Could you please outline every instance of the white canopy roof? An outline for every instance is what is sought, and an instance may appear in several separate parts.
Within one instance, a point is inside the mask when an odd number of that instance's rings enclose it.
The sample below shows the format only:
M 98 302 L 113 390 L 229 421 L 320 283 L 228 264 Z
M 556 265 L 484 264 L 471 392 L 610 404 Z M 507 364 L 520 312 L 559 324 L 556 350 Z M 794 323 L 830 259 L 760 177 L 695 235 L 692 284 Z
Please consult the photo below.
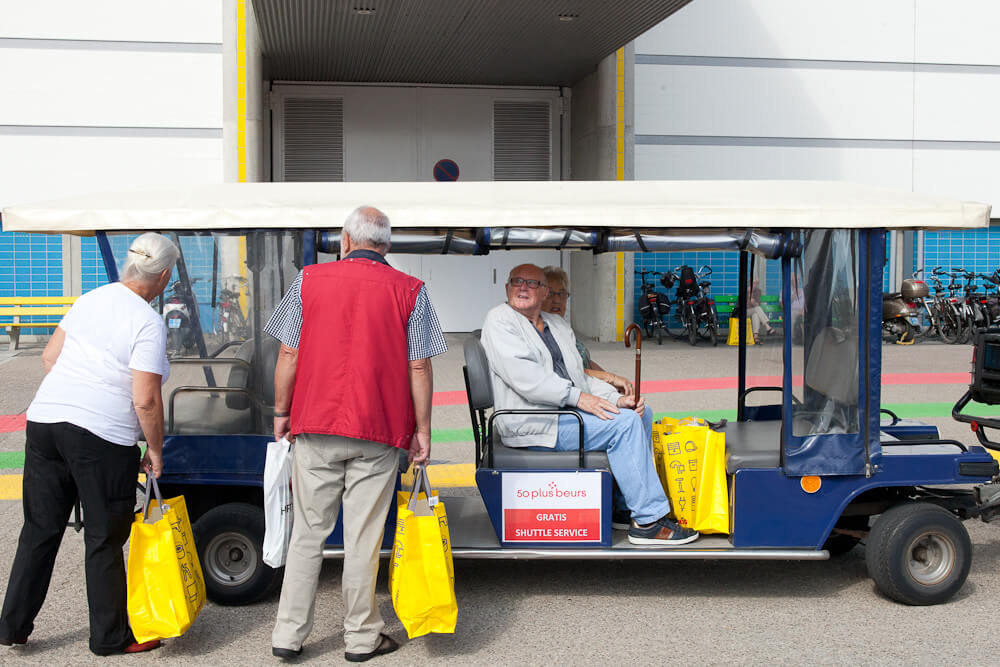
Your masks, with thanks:
M 495 227 L 529 227 L 649 229 L 668 228 L 975 228 L 989 225 L 990 206 L 842 182 L 792 181 L 559 181 L 547 182 L 256 183 L 166 187 L 84 196 L 49 202 L 6 207 L 2 211 L 3 231 L 89 233 L 98 230 L 196 230 L 266 228 L 338 228 L 353 209 L 367 203 L 387 213 L 395 229 Z

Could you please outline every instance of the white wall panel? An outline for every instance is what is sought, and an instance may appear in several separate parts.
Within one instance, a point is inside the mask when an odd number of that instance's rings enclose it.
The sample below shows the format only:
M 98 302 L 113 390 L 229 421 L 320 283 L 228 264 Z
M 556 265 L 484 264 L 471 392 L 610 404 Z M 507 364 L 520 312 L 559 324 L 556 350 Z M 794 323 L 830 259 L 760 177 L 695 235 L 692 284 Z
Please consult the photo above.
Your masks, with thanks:
M 913 55 L 913 0 L 696 0 L 636 40 L 635 53 L 639 54 L 876 61 L 909 61 Z M 952 2 L 928 1 L 940 3 L 942 12 L 949 11 Z
M 416 114 L 417 108 L 415 90 L 411 88 L 376 88 L 358 87 L 341 90 L 344 100 L 344 158 L 345 180 L 365 182 L 402 181 L 416 180 L 418 135 Z
M 769 179 L 844 180 L 906 190 L 911 188 L 911 152 L 908 146 L 902 145 L 896 148 L 832 147 L 804 146 L 636 145 L 636 178 L 640 180 L 670 179 Z
M 912 138 L 912 73 L 898 70 L 819 68 L 708 67 L 672 65 L 636 65 L 635 135 L 771 136 L 775 137 L 907 139 Z
M 997 118 L 1000 107 L 1000 68 L 977 68 L 981 71 L 957 71 L 953 68 L 931 68 L 922 72 L 919 67 L 915 77 L 914 114 L 915 138 L 919 140 L 994 141 L 1000 141 L 1000 123 Z
M 992 218 L 1000 217 L 1000 144 L 991 150 L 985 147 L 973 148 L 924 148 L 918 147 L 914 152 L 914 191 L 988 203 L 993 206 Z
M 218 183 L 223 181 L 221 137 L 129 136 L 52 136 L 0 134 L 0 206 L 59 198 L 67 196 L 164 184 L 199 183 Z
M 915 61 L 923 63 L 1000 65 L 1000 4 L 995 0 L 914 0 L 916 8 L 915 25 Z
M 4 73 L 4 102 L 0 107 L 0 125 L 30 125 L 221 128 L 222 124 L 222 55 L 213 53 L 163 52 L 71 49 L 0 48 L 0 72 Z
M 0 0 L 0 38 L 16 38 L 204 43 L 222 43 L 222 15 L 221 0 L 89 0 Z

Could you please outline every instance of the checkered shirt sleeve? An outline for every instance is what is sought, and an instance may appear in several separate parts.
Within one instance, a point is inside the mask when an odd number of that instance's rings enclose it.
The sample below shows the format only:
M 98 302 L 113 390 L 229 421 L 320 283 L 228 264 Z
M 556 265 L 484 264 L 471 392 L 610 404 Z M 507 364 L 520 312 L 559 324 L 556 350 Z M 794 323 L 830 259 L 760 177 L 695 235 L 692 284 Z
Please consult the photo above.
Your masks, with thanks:
M 265 326 L 264 332 L 271 335 L 288 347 L 298 349 L 302 322 L 302 309 L 301 292 L 302 272 L 300 271 Z
M 435 310 L 427 294 L 426 287 L 422 285 L 409 319 L 407 332 L 408 358 L 412 360 L 427 358 L 443 354 L 448 348 Z M 298 349 L 302 322 L 301 280 L 302 276 L 301 270 L 266 325 L 264 331 L 278 339 L 283 345 Z
M 409 360 L 428 358 L 442 354 L 448 349 L 436 312 L 427 294 L 426 286 L 421 286 L 412 312 L 409 319 L 407 338 Z

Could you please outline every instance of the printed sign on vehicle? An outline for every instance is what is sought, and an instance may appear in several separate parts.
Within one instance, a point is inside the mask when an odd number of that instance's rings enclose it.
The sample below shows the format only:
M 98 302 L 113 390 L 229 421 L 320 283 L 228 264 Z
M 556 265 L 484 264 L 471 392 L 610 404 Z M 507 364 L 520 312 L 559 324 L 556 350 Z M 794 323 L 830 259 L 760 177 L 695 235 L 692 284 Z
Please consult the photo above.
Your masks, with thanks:
M 504 472 L 502 481 L 503 542 L 601 542 L 602 477 L 600 472 L 569 472 L 520 473 Z

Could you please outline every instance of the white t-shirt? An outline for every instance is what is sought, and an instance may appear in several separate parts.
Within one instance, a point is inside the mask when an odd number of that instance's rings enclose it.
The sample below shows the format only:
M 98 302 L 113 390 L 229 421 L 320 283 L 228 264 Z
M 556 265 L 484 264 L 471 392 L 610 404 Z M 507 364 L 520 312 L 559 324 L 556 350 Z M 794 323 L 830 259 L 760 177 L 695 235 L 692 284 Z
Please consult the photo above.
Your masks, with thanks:
M 69 422 L 113 443 L 126 446 L 134 446 L 142 433 L 132 401 L 132 370 L 161 374 L 164 382 L 169 375 L 169 364 L 165 352 L 166 330 L 162 318 L 143 298 L 121 283 L 111 283 L 80 296 L 58 325 L 65 333 L 65 341 L 56 363 L 43 380 L 26 414 L 28 420 L 41 423 Z

